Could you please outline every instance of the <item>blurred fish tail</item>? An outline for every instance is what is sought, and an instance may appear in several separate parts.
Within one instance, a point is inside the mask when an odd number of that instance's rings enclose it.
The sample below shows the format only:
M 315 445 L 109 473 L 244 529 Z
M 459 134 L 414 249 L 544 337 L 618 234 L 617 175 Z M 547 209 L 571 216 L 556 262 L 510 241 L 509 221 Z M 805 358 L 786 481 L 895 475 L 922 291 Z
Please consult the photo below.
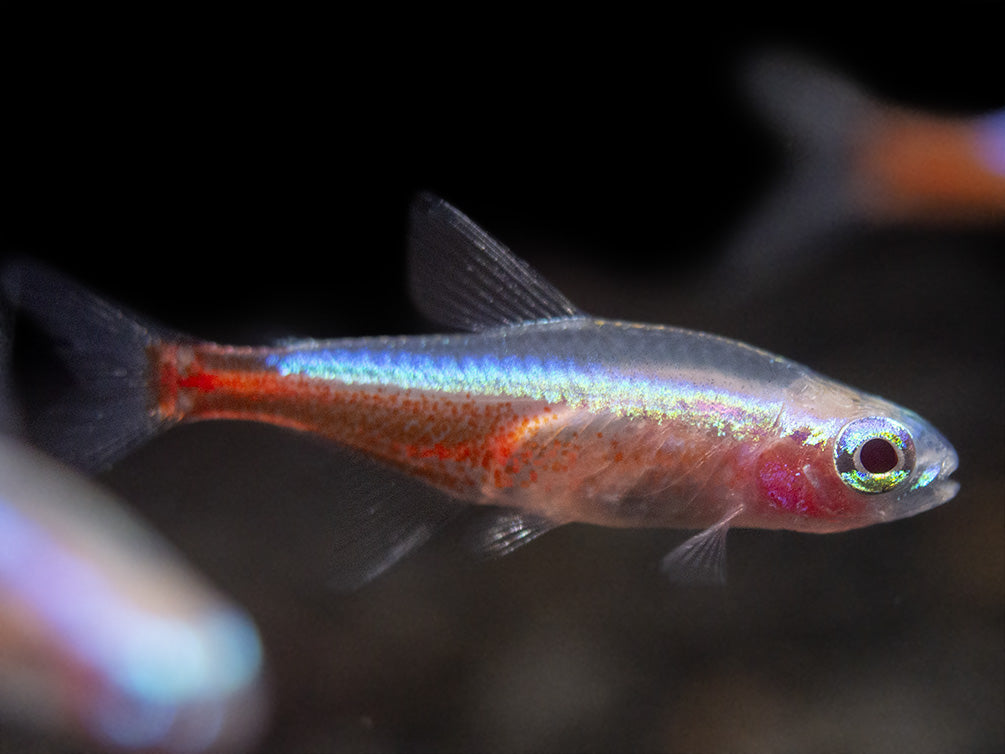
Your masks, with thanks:
M 152 393 L 153 384 L 149 349 L 166 335 L 50 269 L 34 262 L 18 262 L 4 269 L 2 281 L 3 291 L 16 315 L 16 339 L 33 325 L 40 334 L 50 358 L 25 376 L 42 405 L 39 410 L 26 412 L 27 434 L 36 444 L 75 466 L 89 470 L 102 469 L 159 432 L 170 422 L 158 413 Z
M 854 84 L 829 71 L 797 57 L 774 54 L 753 58 L 743 71 L 742 87 L 758 112 L 780 136 L 790 154 L 778 187 L 758 206 L 732 242 L 724 260 L 730 279 L 750 288 L 773 285 L 813 259 L 816 253 L 807 253 L 807 245 L 858 220 L 861 213 L 855 175 L 858 140 L 876 110 L 876 104 Z
M 798 148 L 828 152 L 836 156 L 848 150 L 849 127 L 866 117 L 875 106 L 869 97 L 856 85 L 844 77 L 801 57 L 779 53 L 769 53 L 752 58 L 744 70 L 744 87 L 761 115 Z

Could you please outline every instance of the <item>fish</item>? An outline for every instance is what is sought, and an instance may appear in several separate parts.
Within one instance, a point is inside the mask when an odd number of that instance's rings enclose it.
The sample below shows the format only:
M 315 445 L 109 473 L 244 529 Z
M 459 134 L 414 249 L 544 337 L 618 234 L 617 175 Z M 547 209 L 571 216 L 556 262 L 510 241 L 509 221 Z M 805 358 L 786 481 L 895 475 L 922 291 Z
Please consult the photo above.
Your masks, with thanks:
M 939 431 L 913 411 L 822 376 L 799 363 L 724 337 L 676 327 L 602 319 L 586 313 L 511 251 L 441 197 L 423 192 L 412 204 L 409 227 L 409 280 L 419 313 L 444 329 L 436 334 L 293 340 L 269 346 L 236 346 L 205 342 L 151 325 L 38 264 L 22 261 L 3 273 L 5 294 L 55 339 L 76 385 L 45 414 L 35 435 L 58 456 L 86 468 L 101 468 L 171 426 L 205 420 L 237 420 L 268 423 L 326 439 L 338 462 L 367 476 L 359 495 L 332 501 L 328 514 L 343 516 L 332 528 L 333 587 L 354 589 L 387 570 L 465 509 L 478 512 L 466 535 L 471 550 L 489 556 L 505 556 L 559 526 L 571 524 L 699 530 L 661 560 L 661 569 L 671 581 L 699 584 L 725 580 L 725 535 L 733 526 L 819 533 L 838 532 L 915 515 L 950 500 L 958 491 L 956 451 Z
M 178 553 L 107 490 L 16 438 L 0 435 L 0 707 L 7 718 L 104 749 L 126 751 L 202 752 L 243 751 L 263 732 L 268 706 L 263 645 L 252 618 L 199 575 Z
M 787 161 L 777 184 L 757 205 L 728 244 L 716 269 L 732 286 L 737 281 L 756 281 L 755 289 L 776 284 L 781 276 L 791 276 L 820 254 L 820 247 L 834 235 L 871 228 L 1005 228 L 1005 108 L 975 113 L 938 113 L 884 100 L 832 68 L 798 54 L 774 51 L 757 53 L 748 60 L 740 76 L 743 90 L 758 114 L 775 130 L 785 145 Z
M 252 618 L 199 575 L 177 552 L 110 491 L 19 439 L 19 413 L 6 386 L 11 345 L 4 313 L 0 307 L 0 711 L 6 721 L 101 750 L 183 752 L 244 751 L 262 734 L 269 706 L 262 642 Z

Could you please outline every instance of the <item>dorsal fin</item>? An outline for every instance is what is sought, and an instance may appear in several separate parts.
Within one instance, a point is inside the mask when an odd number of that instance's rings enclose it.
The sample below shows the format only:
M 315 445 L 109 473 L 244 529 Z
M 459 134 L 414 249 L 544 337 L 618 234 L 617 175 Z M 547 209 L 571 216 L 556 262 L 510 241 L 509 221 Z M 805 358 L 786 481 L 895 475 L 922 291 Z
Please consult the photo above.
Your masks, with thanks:
M 539 274 L 446 201 L 429 193 L 423 193 L 417 197 L 411 208 L 409 239 L 410 284 L 413 298 L 420 311 L 431 320 L 460 330 L 475 331 L 533 321 L 582 315 L 580 311 L 559 291 Z

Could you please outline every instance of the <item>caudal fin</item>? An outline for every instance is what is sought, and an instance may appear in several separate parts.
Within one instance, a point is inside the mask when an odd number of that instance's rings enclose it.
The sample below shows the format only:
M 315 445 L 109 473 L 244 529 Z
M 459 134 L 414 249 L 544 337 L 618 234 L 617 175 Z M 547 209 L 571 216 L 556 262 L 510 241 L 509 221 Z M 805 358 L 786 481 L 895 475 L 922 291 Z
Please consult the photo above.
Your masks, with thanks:
M 862 131 L 877 108 L 872 99 L 850 81 L 798 57 L 775 54 L 751 59 L 743 73 L 743 88 L 759 113 L 780 135 L 788 151 L 787 164 L 777 186 L 762 200 L 732 239 L 722 260 L 722 275 L 734 293 L 765 290 L 818 261 L 820 240 L 862 221 L 854 175 L 855 151 Z
M 25 379 L 35 384 L 57 382 L 44 391 L 31 391 L 45 398 L 38 410 L 26 410 L 27 435 L 35 444 L 81 469 L 97 470 L 107 466 L 161 430 L 167 422 L 158 414 L 153 398 L 149 347 L 165 335 L 48 268 L 34 262 L 19 262 L 9 265 L 2 273 L 2 290 L 14 314 L 14 343 L 34 326 L 55 359 L 43 360 L 42 374 L 28 372 Z

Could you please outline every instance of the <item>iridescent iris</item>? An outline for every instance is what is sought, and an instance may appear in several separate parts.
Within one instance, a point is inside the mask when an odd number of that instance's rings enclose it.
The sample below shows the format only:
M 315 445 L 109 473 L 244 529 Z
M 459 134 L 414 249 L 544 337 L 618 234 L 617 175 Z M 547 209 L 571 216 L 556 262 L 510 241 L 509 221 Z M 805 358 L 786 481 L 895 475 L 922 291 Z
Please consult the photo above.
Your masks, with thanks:
M 884 417 L 866 417 L 852 421 L 843 427 L 836 442 L 834 459 L 836 470 L 844 483 L 856 490 L 870 494 L 887 492 L 901 484 L 910 476 L 915 460 L 914 443 L 908 430 L 900 423 Z

